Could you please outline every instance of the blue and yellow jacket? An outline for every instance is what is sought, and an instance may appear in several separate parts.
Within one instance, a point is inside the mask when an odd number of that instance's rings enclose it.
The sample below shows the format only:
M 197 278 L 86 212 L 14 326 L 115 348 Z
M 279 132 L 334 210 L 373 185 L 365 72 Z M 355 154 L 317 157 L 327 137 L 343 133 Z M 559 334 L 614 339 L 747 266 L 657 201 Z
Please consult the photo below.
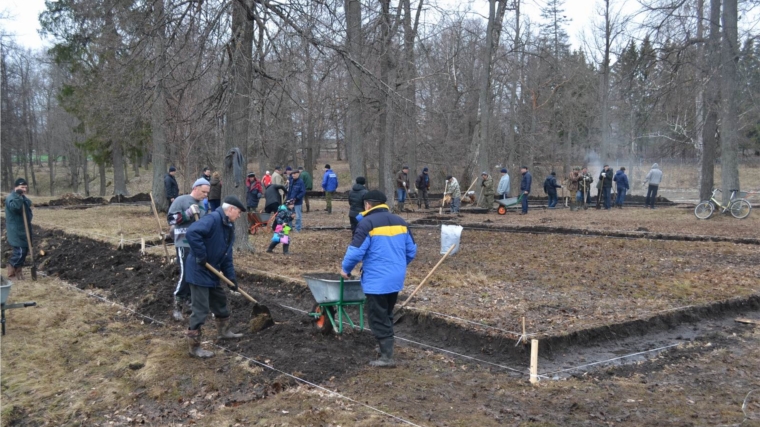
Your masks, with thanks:
M 352 241 L 347 250 L 342 263 L 343 271 L 350 274 L 353 269 L 359 262 L 363 262 L 361 280 L 363 291 L 367 294 L 377 295 L 398 292 L 403 289 L 406 270 L 406 266 L 415 258 L 417 248 L 412 235 L 405 221 L 400 217 L 389 212 L 388 205 L 382 204 L 360 214 L 360 220 Z

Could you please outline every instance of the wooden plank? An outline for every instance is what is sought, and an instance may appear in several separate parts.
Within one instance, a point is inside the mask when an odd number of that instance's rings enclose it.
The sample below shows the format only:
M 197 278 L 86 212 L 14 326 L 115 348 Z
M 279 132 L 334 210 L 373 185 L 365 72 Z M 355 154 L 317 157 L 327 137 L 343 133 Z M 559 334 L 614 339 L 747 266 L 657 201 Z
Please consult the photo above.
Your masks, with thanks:
M 539 340 L 535 339 L 531 339 L 531 348 L 530 371 L 530 383 L 534 384 L 539 381 L 538 374 L 538 350 Z
M 751 319 L 747 318 L 737 318 L 736 317 L 735 322 L 739 323 L 748 324 L 760 325 L 760 320 Z

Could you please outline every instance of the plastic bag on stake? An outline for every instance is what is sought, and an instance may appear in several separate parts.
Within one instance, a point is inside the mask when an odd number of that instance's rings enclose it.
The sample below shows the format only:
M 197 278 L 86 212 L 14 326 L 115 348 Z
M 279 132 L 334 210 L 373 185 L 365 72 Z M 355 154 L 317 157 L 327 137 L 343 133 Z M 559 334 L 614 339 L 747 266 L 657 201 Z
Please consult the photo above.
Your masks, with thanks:
M 441 225 L 441 254 L 445 254 L 452 245 L 456 247 L 452 250 L 451 255 L 456 254 L 459 250 L 459 245 L 462 231 L 464 227 L 457 225 Z

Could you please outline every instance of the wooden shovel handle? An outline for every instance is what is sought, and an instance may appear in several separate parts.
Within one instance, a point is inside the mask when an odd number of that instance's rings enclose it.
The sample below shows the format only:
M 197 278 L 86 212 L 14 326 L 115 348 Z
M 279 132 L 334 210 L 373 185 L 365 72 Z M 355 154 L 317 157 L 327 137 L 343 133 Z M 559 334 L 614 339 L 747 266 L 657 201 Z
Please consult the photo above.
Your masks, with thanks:
M 29 253 L 31 257 L 31 262 L 34 267 L 34 251 L 32 245 L 31 237 L 30 230 L 31 232 L 28 222 L 26 212 L 26 204 L 22 199 L 22 213 L 26 235 Z
M 414 296 L 421 288 L 451 252 L 456 246 L 454 243 L 447 251 L 435 266 L 431 270 L 415 289 L 412 293 L 398 308 L 398 310 L 402 309 Z
M 206 262 L 205 267 L 217 276 L 222 280 L 229 286 L 233 287 L 236 285 L 223 275 L 223 274 L 208 263 Z M 255 304 L 259 302 L 252 297 L 243 290 L 238 287 L 237 292 L 241 293 L 244 297 Z
M 159 235 L 161 238 L 162 243 L 165 254 L 166 262 L 169 263 L 169 256 L 168 249 L 166 245 L 165 235 L 163 232 L 157 210 L 152 193 L 151 191 L 149 194 L 150 196 L 152 209 L 157 222 L 158 229 Z

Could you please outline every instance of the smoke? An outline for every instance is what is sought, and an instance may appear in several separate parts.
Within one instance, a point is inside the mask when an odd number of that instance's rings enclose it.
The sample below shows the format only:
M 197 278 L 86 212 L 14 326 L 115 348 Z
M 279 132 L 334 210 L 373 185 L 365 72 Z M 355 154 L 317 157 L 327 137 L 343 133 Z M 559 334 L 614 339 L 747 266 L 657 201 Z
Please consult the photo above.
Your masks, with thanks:
M 588 167 L 589 174 L 596 179 L 602 171 L 603 165 L 599 155 L 593 150 L 589 150 L 584 159 L 585 164 L 584 165 Z

